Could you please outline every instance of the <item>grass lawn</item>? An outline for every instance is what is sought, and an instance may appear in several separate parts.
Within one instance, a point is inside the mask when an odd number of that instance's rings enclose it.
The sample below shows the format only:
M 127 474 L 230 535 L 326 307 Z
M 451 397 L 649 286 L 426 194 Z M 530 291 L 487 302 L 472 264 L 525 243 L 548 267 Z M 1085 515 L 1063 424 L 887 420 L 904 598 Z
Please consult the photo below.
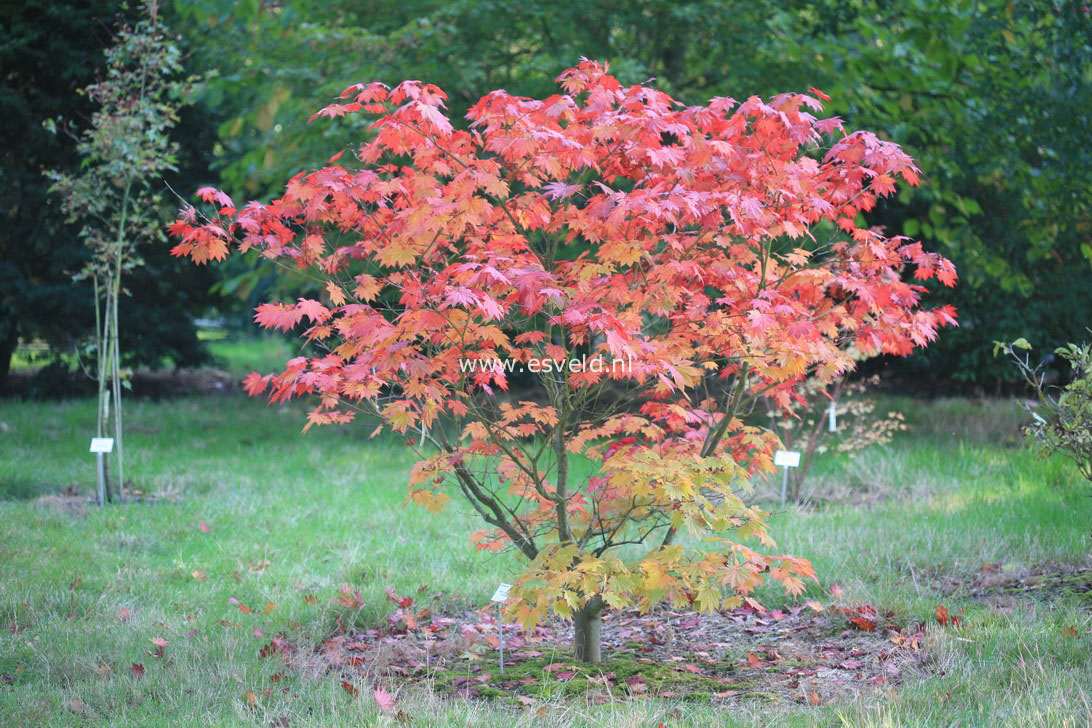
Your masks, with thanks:
M 983 564 L 997 562 L 1012 572 L 1046 563 L 1089 566 L 1092 492 L 1062 459 L 1038 460 L 1018 438 L 1019 410 L 1010 402 L 893 402 L 907 413 L 913 429 L 885 449 L 867 451 L 853 461 L 830 459 L 815 474 L 821 491 L 838 494 L 814 507 L 772 515 L 771 530 L 783 550 L 812 559 L 823 583 L 809 595 L 822 597 L 833 583 L 845 588 L 845 601 L 871 602 L 907 623 L 927 620 L 926 661 L 929 672 L 847 704 L 747 703 L 734 707 L 651 697 L 598 704 L 568 697 L 530 711 L 504 704 L 440 698 L 418 689 L 393 687 L 406 719 L 381 714 L 364 686 L 354 699 L 336 675 L 297 669 L 272 682 L 283 666 L 257 654 L 273 635 L 283 631 L 298 645 L 317 645 L 333 631 L 336 620 L 364 626 L 381 622 L 392 608 L 382 592 L 388 586 L 442 612 L 482 606 L 498 583 L 519 573 L 513 557 L 475 554 L 466 536 L 478 523 L 460 508 L 436 518 L 417 508 L 400 508 L 411 454 L 392 439 L 367 440 L 365 428 L 314 430 L 300 437 L 303 409 L 225 396 L 127 404 L 126 465 L 137 487 L 157 495 L 157 502 L 69 512 L 40 499 L 72 487 L 90 494 L 95 471 L 86 447 L 93 420 L 92 401 L 0 403 L 0 670 L 0 726 L 77 725 L 530 725 L 1088 725 L 1092 715 L 1092 596 L 1066 593 L 1049 600 L 1018 596 L 1006 605 L 945 589 L 971 580 Z M 330 603 L 342 582 L 360 589 L 365 605 L 356 611 Z M 963 613 L 962 626 L 942 628 L 931 617 L 938 603 Z M 762 600 L 787 603 L 772 590 Z M 151 639 L 167 640 L 161 657 Z M 128 669 L 135 662 L 144 666 L 142 678 Z M 232 601 L 254 608 L 243 614 Z

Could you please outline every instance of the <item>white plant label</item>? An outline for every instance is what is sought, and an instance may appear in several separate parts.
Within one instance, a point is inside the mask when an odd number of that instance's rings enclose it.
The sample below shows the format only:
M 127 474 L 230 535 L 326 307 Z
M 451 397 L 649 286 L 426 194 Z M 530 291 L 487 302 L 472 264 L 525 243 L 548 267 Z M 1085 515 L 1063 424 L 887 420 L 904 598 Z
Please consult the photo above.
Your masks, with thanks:
M 828 409 L 828 431 L 832 433 L 837 431 L 837 415 L 835 403 L 831 402 Z
M 491 599 L 492 602 L 502 602 L 506 600 L 512 586 L 511 584 L 501 583 L 496 590 Z
M 800 463 L 801 453 L 797 451 L 777 450 L 774 456 L 774 465 L 782 467 L 798 467 Z
M 91 439 L 90 452 L 93 453 L 109 453 L 113 451 L 114 439 L 112 438 L 100 438 L 96 437 Z

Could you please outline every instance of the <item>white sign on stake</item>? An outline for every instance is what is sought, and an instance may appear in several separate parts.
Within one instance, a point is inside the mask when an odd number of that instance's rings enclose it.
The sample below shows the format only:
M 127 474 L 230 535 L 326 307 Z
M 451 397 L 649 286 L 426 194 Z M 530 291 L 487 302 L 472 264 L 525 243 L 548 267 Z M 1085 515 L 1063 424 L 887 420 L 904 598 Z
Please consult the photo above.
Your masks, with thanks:
M 781 503 L 783 507 L 786 500 L 787 491 L 788 471 L 789 467 L 799 467 L 801 456 L 800 451 L 777 450 L 774 456 L 774 464 L 783 468 L 783 479 L 781 493 Z
M 837 431 L 837 412 L 835 403 L 832 401 L 829 406 L 828 411 L 828 431 L 832 433 Z
M 497 603 L 497 621 L 498 633 L 499 655 L 499 668 L 500 672 L 504 672 L 504 633 L 503 616 L 500 604 L 506 600 L 512 585 L 505 583 L 501 583 L 492 596 L 491 601 Z
M 103 438 L 95 437 L 91 439 L 90 451 L 92 453 L 109 453 L 113 451 L 114 439 L 112 438 Z
M 797 451 L 777 450 L 774 456 L 774 465 L 782 467 L 798 467 L 800 463 L 801 453 Z

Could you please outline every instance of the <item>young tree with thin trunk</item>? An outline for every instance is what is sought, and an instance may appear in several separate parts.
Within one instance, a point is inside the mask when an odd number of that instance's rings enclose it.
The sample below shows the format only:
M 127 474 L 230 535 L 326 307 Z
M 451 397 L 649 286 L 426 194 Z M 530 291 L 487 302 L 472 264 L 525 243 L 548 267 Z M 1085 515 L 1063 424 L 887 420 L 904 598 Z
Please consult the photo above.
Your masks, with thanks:
M 742 500 L 752 474 L 771 472 L 777 436 L 743 421 L 760 397 L 787 404 L 810 374 L 831 382 L 852 366 L 847 340 L 866 353 L 905 354 L 929 342 L 954 312 L 919 308 L 920 287 L 904 280 L 904 273 L 955 283 L 951 263 L 903 237 L 888 238 L 859 224 L 859 215 L 894 190 L 897 176 L 916 184 L 918 171 L 901 149 L 866 132 L 846 133 L 838 119 L 819 119 L 821 91 L 685 107 L 647 85 L 624 87 L 596 62 L 585 61 L 560 76 L 561 93 L 540 101 L 492 91 L 470 110 L 470 129 L 456 131 L 443 113 L 443 92 L 418 82 L 353 86 L 316 117 L 366 113 L 378 116 L 352 164 L 336 164 L 291 178 L 279 200 L 237 208 L 226 195 L 208 187 L 199 193 L 212 210 L 185 208 L 172 228 L 177 254 L 201 263 L 225 258 L 232 244 L 313 276 L 324 287 L 324 299 L 262 304 L 255 318 L 264 327 L 287 330 L 302 326 L 313 355 L 293 358 L 279 374 L 250 374 L 244 388 L 277 401 L 312 395 L 316 402 L 306 425 L 348 422 L 364 411 L 405 436 L 410 447 L 430 448 L 411 472 L 407 500 L 440 513 L 454 496 L 469 504 L 487 526 L 470 536 L 480 550 L 515 549 L 530 562 L 506 606 L 508 616 L 529 627 L 552 612 L 575 619 L 575 657 L 598 661 L 602 610 L 667 602 L 707 611 L 747 602 L 767 574 L 797 594 L 815 574 L 805 559 L 775 554 L 762 510 Z M 506 395 L 516 370 L 535 384 L 523 398 Z
M 145 4 L 143 17 L 133 26 L 123 25 L 118 29 L 115 44 L 106 51 L 107 66 L 103 78 L 81 91 L 98 107 L 87 129 L 75 136 L 83 163 L 77 172 L 47 172 L 68 218 L 85 223 L 80 233 L 91 255 L 76 280 L 91 279 L 95 309 L 95 373 L 98 384 L 96 437 L 114 437 L 113 465 L 116 487 L 111 487 L 109 473 L 99 502 L 122 496 L 125 483 L 122 418 L 122 377 L 119 311 L 125 273 L 143 264 L 138 251 L 140 244 L 162 239 L 162 198 L 155 188 L 164 173 L 175 169 L 178 145 L 169 136 L 190 93 L 189 82 L 180 80 L 180 53 L 159 18 L 158 2 L 151 0 Z

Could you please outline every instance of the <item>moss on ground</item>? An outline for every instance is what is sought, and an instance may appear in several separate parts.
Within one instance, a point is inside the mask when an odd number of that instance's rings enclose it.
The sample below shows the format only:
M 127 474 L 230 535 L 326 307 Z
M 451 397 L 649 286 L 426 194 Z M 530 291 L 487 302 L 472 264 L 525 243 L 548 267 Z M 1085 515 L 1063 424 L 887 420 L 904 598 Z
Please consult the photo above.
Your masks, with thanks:
M 474 662 L 432 672 L 428 675 L 437 691 L 486 698 L 517 699 L 522 696 L 544 699 L 598 692 L 626 696 L 639 694 L 668 696 L 692 700 L 706 701 L 729 690 L 738 695 L 754 691 L 755 683 L 736 673 L 736 666 L 729 662 L 712 663 L 691 661 L 665 663 L 654 662 L 627 651 L 619 651 L 599 663 L 586 664 L 575 661 L 563 653 L 524 659 L 506 665 L 502 674 L 496 661 Z

